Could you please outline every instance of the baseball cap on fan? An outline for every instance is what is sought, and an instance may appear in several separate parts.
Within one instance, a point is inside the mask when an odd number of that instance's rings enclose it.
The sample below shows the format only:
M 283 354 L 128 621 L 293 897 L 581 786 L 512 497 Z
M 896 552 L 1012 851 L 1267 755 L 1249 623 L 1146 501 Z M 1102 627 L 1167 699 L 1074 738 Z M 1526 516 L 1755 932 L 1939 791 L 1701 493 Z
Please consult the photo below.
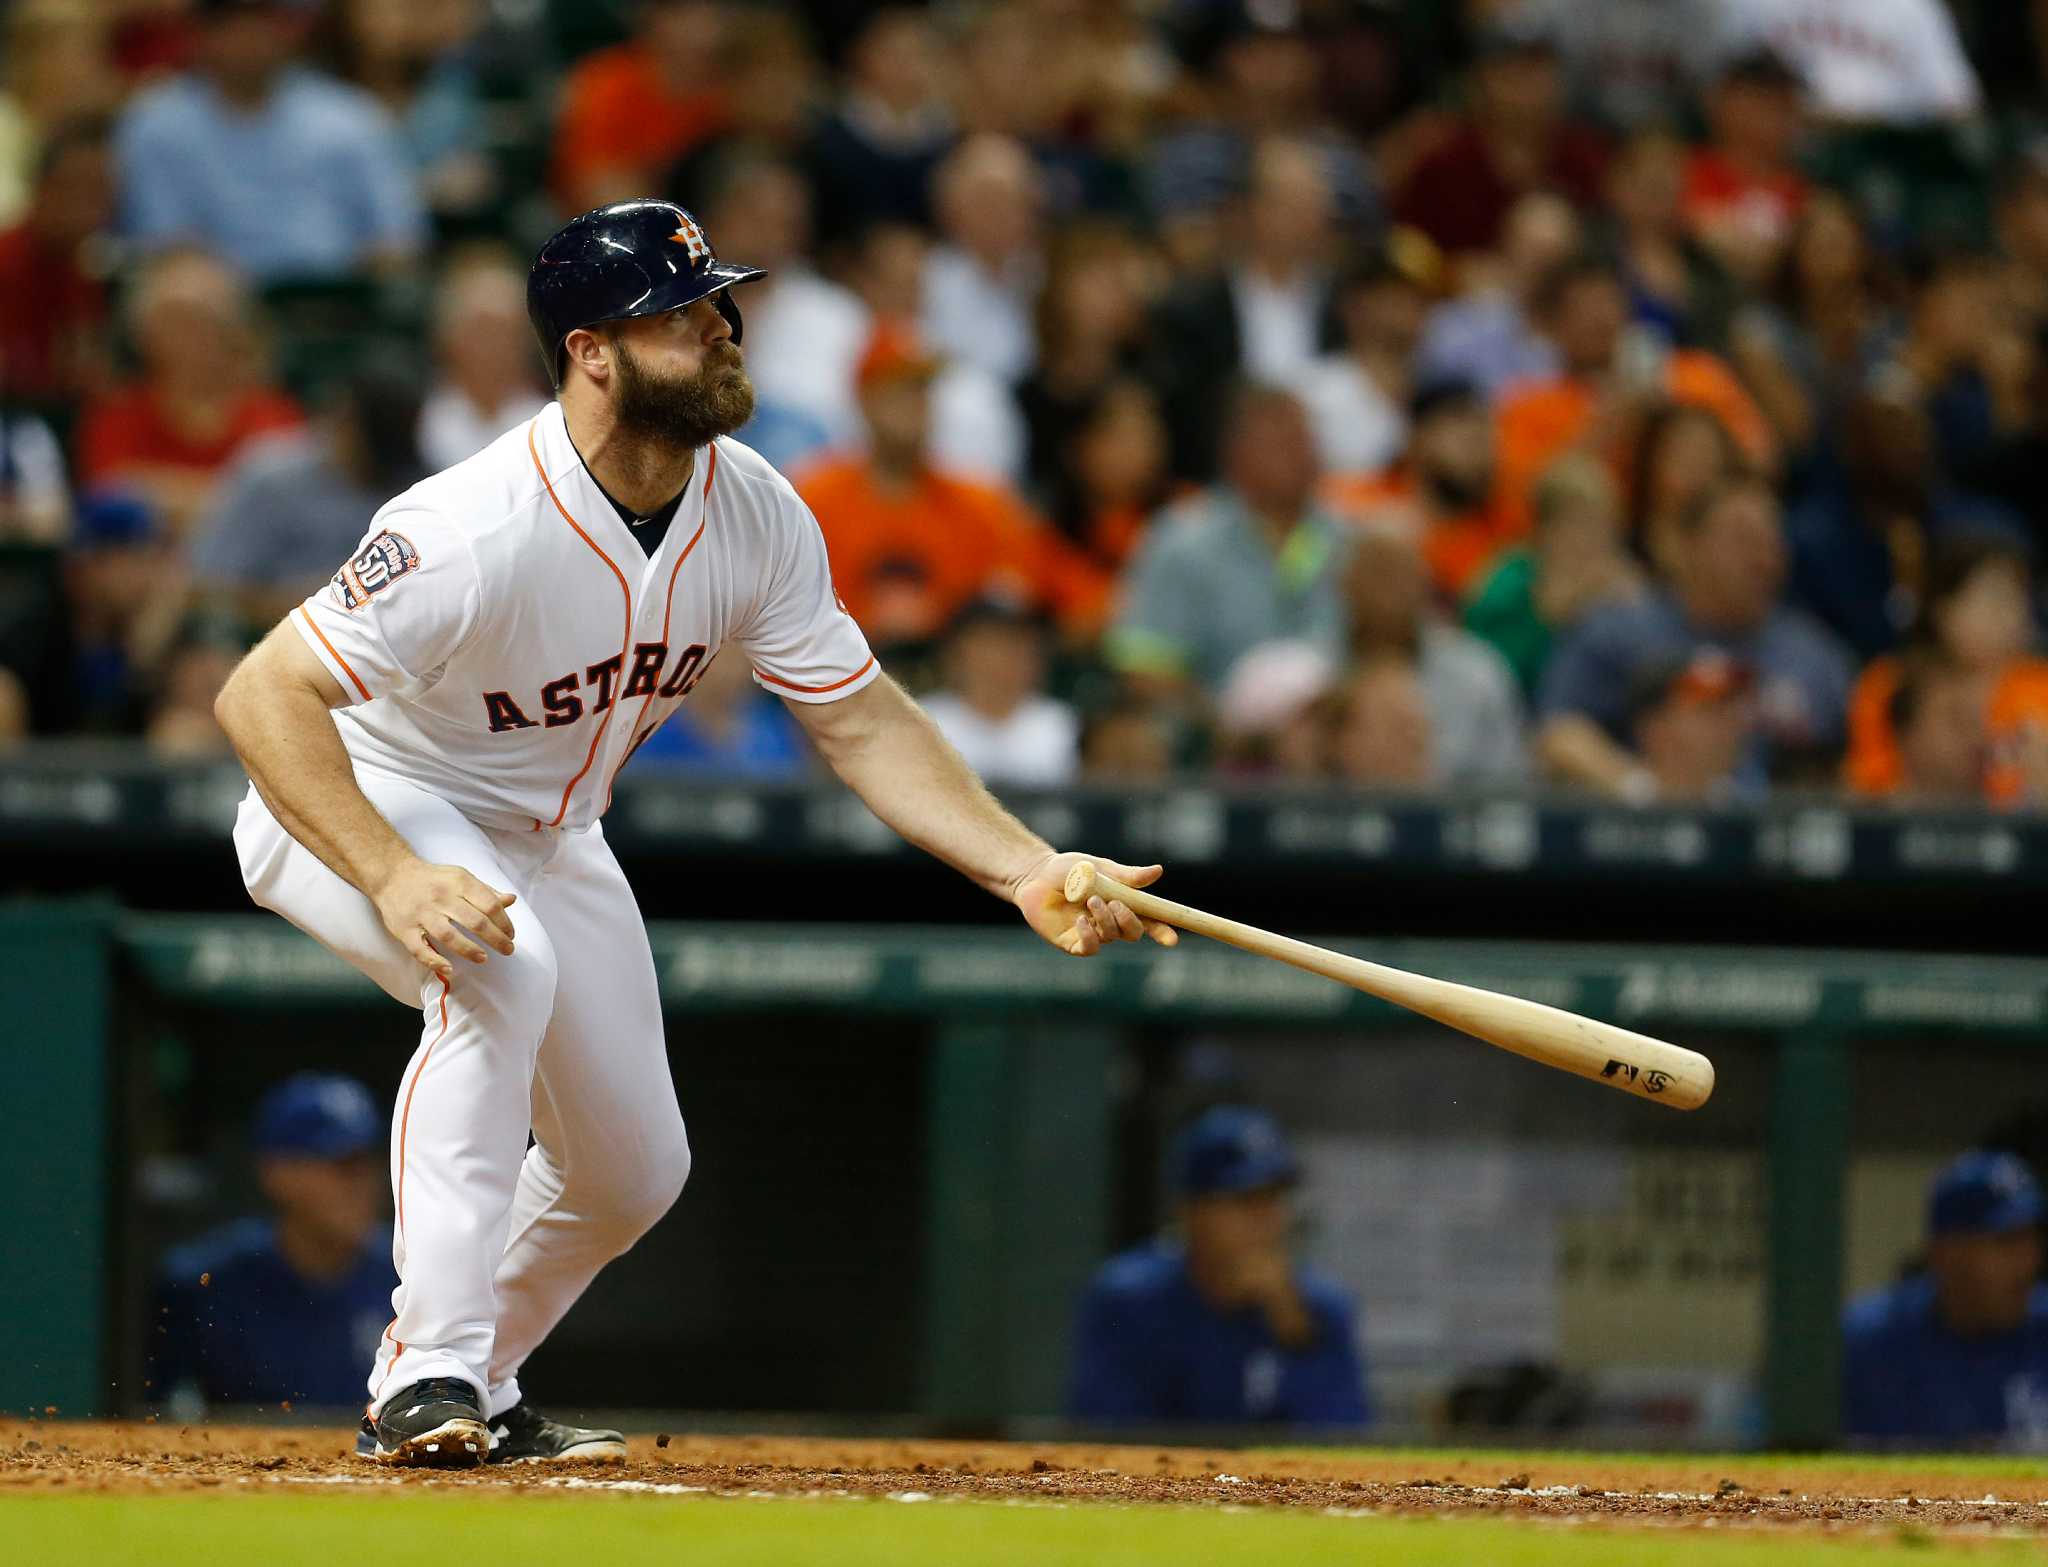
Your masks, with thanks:
M 1298 1183 L 1299 1166 L 1276 1120 L 1266 1112 L 1245 1106 L 1225 1105 L 1210 1108 L 1183 1130 L 1175 1141 L 1173 1159 L 1174 1178 L 1178 1193 L 1183 1199 L 1222 1194 L 1235 1195 Z
M 268 1090 L 256 1109 L 250 1137 L 251 1150 L 260 1155 L 340 1160 L 363 1151 L 382 1141 L 384 1120 L 368 1090 L 359 1082 L 344 1075 L 301 1072 Z
M 1929 1193 L 1928 1228 L 1930 1236 L 2004 1233 L 2040 1224 L 2048 1211 L 2039 1185 L 2025 1161 L 2013 1153 L 1977 1150 L 1960 1156 L 1936 1176 Z

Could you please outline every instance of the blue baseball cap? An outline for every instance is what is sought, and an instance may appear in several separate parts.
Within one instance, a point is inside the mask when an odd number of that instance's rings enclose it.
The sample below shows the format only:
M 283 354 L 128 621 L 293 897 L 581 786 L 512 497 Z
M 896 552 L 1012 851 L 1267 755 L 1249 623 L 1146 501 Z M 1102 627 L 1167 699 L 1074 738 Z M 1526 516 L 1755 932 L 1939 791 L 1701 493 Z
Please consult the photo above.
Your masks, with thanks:
M 383 1140 L 384 1120 L 368 1090 L 359 1081 L 340 1075 L 305 1072 L 295 1075 L 272 1087 L 257 1105 L 249 1141 L 256 1154 L 338 1160 L 361 1152 Z
M 1183 1197 L 1243 1193 L 1297 1182 L 1300 1168 L 1277 1122 L 1265 1112 L 1242 1106 L 1223 1105 L 1209 1109 L 1181 1132 L 1174 1147 L 1174 1166 L 1179 1194 Z
M 1960 1156 L 1935 1178 L 1929 1193 L 1928 1226 L 1930 1236 L 2007 1232 L 2042 1223 L 2045 1211 L 2042 1191 L 2027 1163 L 2014 1153 L 1973 1151 Z

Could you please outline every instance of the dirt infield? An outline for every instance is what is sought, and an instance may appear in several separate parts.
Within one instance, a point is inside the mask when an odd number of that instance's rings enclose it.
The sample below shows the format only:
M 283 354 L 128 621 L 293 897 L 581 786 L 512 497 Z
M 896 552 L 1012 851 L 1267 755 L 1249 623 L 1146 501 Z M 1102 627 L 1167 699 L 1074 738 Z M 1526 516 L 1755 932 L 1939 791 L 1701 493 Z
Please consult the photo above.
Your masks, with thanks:
M 2027 1477 L 1995 1463 L 1979 1475 L 1952 1466 L 1755 1460 L 1616 1459 L 1532 1453 L 1508 1466 L 1496 1456 L 1263 1453 L 1213 1449 L 762 1437 L 635 1436 L 626 1462 L 459 1472 L 387 1471 L 354 1458 L 347 1433 L 323 1430 L 38 1421 L 0 1421 L 0 1496 L 48 1489 L 126 1494 L 301 1486 L 445 1486 L 510 1496 L 605 1490 L 678 1495 L 912 1496 L 1480 1514 L 1597 1521 L 2048 1534 L 2048 1473 Z

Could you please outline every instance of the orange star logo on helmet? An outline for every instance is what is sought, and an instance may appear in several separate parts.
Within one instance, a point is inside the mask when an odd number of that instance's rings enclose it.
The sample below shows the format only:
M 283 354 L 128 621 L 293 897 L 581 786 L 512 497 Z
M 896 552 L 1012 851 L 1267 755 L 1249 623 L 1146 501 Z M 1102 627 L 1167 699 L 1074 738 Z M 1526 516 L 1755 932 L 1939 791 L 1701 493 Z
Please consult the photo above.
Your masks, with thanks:
M 693 261 L 711 259 L 712 252 L 699 226 L 691 218 L 685 217 L 680 220 L 678 229 L 669 237 L 672 242 L 684 245 Z

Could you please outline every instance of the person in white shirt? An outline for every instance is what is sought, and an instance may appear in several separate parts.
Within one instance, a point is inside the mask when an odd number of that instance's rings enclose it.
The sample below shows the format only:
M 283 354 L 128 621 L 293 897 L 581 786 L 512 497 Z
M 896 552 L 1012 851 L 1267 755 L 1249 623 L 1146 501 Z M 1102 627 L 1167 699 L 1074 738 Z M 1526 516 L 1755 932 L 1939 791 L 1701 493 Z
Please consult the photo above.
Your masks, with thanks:
M 1337 474 L 1378 472 L 1399 457 L 1408 437 L 1407 407 L 1412 394 L 1413 366 L 1431 303 L 1422 279 L 1388 254 L 1369 257 L 1337 281 L 1334 300 L 1343 338 L 1342 351 L 1318 358 L 1295 379 L 1294 387 L 1310 417 L 1322 470 Z
M 1966 56 L 1952 16 L 1942 0 L 1720 0 L 1719 51 L 1724 60 L 1762 46 L 1770 48 L 1795 67 L 1807 86 L 1809 107 L 1819 119 L 1840 122 L 1908 125 L 1970 118 L 1983 106 L 1980 83 Z
M 856 293 L 819 275 L 809 262 L 814 195 L 807 177 L 789 161 L 756 152 L 738 152 L 716 158 L 705 179 L 705 221 L 735 252 L 758 258 L 768 275 L 748 292 L 746 358 L 757 395 L 755 415 L 742 435 L 785 475 L 822 451 L 856 446 L 864 431 L 855 389 L 855 368 L 872 332 L 871 314 Z
M 525 337 L 524 277 L 501 257 L 494 254 L 455 260 L 440 279 L 434 310 L 436 380 L 421 406 L 418 427 L 419 452 L 429 472 L 449 467 L 475 454 L 508 430 L 526 423 L 546 406 L 548 400 L 535 376 Z
M 1045 629 L 1022 605 L 986 596 L 965 606 L 954 619 L 942 650 L 943 688 L 923 700 L 928 714 L 971 767 L 993 783 L 1046 788 L 1072 781 L 1078 766 L 1079 719 L 1071 707 L 1041 691 L 1046 671 Z
M 982 133 L 967 140 L 942 163 L 933 179 L 935 216 L 943 240 L 926 262 L 921 319 L 922 336 L 947 358 L 977 365 L 1009 386 L 1019 381 L 1036 360 L 1034 313 L 1044 274 L 1041 227 L 1045 198 L 1042 176 L 1023 144 L 1008 136 Z
M 494 1459 L 624 1458 L 621 1435 L 548 1422 L 522 1402 L 521 1367 L 605 1264 L 631 1246 L 678 1198 L 692 1162 L 663 1039 L 662 1000 L 643 919 L 600 825 L 618 771 L 722 652 L 783 700 L 822 758 L 882 820 L 1018 910 L 1032 931 L 1067 954 L 1086 957 L 1108 940 L 1173 937 L 1116 902 L 1067 903 L 1064 878 L 1085 856 L 1057 852 L 998 805 L 925 714 L 880 670 L 860 628 L 838 603 L 820 528 L 785 479 L 731 435 L 753 410 L 730 287 L 758 273 L 719 261 L 695 217 L 669 202 L 633 200 L 584 214 L 545 243 L 530 275 L 528 309 L 559 398 L 530 423 L 386 503 L 352 558 L 269 634 L 222 688 L 215 712 L 253 779 L 234 836 L 251 898 L 300 926 L 424 1019 L 393 1115 L 395 1315 L 377 1350 L 357 1452 L 379 1462 L 462 1467 Z M 1109 876 L 1143 887 L 1161 870 L 1101 862 Z

